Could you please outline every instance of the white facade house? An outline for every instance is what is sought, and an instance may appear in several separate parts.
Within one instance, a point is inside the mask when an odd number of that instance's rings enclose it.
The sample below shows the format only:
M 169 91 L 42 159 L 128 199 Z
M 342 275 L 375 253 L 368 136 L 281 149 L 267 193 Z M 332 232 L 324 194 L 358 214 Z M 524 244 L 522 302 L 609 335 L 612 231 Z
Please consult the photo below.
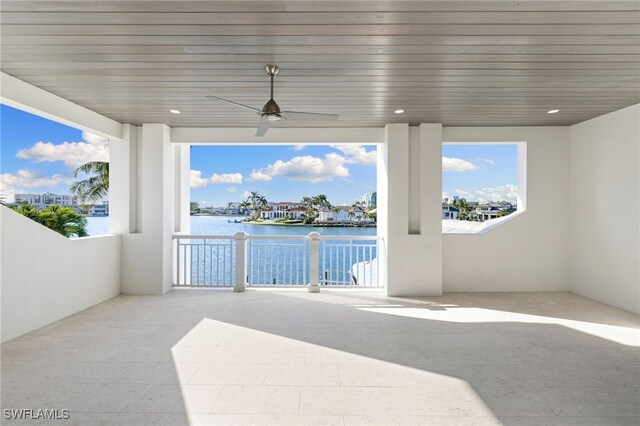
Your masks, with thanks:
M 77 207 L 77 196 L 56 194 L 46 192 L 41 194 L 28 194 L 18 193 L 14 195 L 15 203 L 32 205 L 38 208 L 45 208 L 50 205 L 57 205 L 69 207 Z
M 447 203 L 448 202 L 443 202 L 442 205 L 442 219 L 454 219 L 454 220 L 458 219 L 459 215 L 459 210 L 451 204 Z
M 351 222 L 366 221 L 373 221 L 373 219 L 369 218 L 364 210 L 350 206 L 336 206 L 337 212 L 332 209 L 320 209 L 317 221 Z M 351 210 L 352 214 L 349 213 Z
M 640 59 L 637 54 L 639 3 L 630 1 L 460 2 L 262 1 L 238 2 L 6 1 L 2 3 L 0 102 L 109 140 L 109 235 L 69 239 L 0 204 L 1 381 L 4 424 L 21 424 L 30 419 L 6 419 L 16 412 L 51 408 L 71 410 L 68 424 L 485 424 L 635 424 L 638 418 L 637 352 L 640 345 L 640 220 L 614 217 L 606 207 L 625 200 L 625 212 L 640 212 Z M 264 235 L 266 227 L 231 235 L 193 236 L 190 221 L 191 147 L 213 144 L 288 146 L 288 159 L 265 159 L 263 168 L 243 177 L 240 191 L 278 179 L 299 180 L 302 172 L 312 171 L 309 185 L 348 185 L 358 166 L 376 170 L 376 235 L 340 235 L 310 225 L 308 235 Z M 518 161 L 516 212 L 484 222 L 443 221 L 442 173 L 472 173 L 486 164 L 442 159 L 444 144 L 516 144 Z M 300 206 L 274 203 L 271 218 L 299 214 Z M 321 219 L 349 220 L 346 205 L 337 213 L 321 211 Z M 258 109 L 269 100 L 271 79 L 279 109 Z M 443 223 L 462 223 L 456 233 L 443 233 Z M 319 157 L 313 145 L 332 145 L 332 152 Z M 281 71 L 274 80 L 261 72 L 273 70 L 276 60 Z M 375 157 L 364 147 L 375 144 Z M 490 218 L 492 208 L 478 212 Z
M 109 216 L 109 202 L 107 201 L 102 201 L 102 202 L 94 204 L 91 205 L 89 212 L 89 216 L 102 217 Z
M 303 219 L 306 210 L 301 203 L 289 202 L 277 202 L 275 203 L 271 203 L 265 208 L 261 210 L 260 215 L 262 219 L 269 220 L 286 219 L 284 218 L 293 219 Z

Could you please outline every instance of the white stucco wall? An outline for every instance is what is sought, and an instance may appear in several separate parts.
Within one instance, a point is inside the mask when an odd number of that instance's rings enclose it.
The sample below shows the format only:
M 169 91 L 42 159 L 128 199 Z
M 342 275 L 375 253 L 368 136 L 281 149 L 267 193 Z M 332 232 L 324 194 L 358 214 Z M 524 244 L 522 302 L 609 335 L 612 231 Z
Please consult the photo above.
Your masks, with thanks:
M 112 235 L 71 240 L 0 205 L 1 283 L 1 342 L 7 341 L 37 328 L 51 323 L 120 294 L 120 235 Z
M 572 292 L 640 314 L 640 104 L 632 106 L 570 127 L 571 223 L 571 252 Z
M 501 127 L 493 128 L 471 127 L 449 127 L 443 129 L 443 142 L 527 142 L 527 196 L 526 211 L 488 232 L 481 234 L 443 234 L 443 286 L 445 292 L 548 291 L 568 291 L 570 287 L 569 258 L 568 242 L 569 236 L 569 129 L 565 127 Z
M 387 293 L 391 296 L 436 296 L 442 294 L 442 245 L 441 222 L 441 152 L 442 126 L 438 124 L 422 124 L 417 127 L 410 127 L 406 124 L 388 124 L 386 128 L 386 142 L 379 157 L 378 174 L 378 234 L 385 239 L 386 268 L 381 271 L 382 280 L 386 280 Z
M 163 294 L 172 290 L 172 242 L 171 237 L 175 228 L 176 212 L 174 206 L 176 195 L 175 169 L 176 151 L 170 142 L 170 128 L 162 124 L 145 124 L 138 130 L 136 163 L 137 189 L 137 233 L 122 234 L 122 294 Z

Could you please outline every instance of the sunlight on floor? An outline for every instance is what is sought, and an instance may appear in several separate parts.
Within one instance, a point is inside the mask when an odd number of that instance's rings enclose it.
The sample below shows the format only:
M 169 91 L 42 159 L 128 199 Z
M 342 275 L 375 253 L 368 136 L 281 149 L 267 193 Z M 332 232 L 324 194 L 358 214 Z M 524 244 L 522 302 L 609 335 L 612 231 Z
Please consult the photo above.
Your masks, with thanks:
M 206 422 L 206 414 L 218 416 L 254 415 L 252 423 L 267 424 L 343 424 L 343 416 L 393 415 L 470 416 L 483 419 L 483 424 L 497 425 L 501 424 L 470 384 L 461 379 L 363 356 L 356 354 L 210 319 L 204 318 L 172 347 L 174 365 L 180 381 L 184 406 L 191 425 Z M 401 421 L 388 417 L 386 421 Z M 229 421 L 239 420 L 230 416 Z M 345 336 L 336 336 L 339 341 Z
M 399 305 L 388 305 L 383 307 L 357 307 L 365 311 L 420 319 L 464 323 L 506 322 L 540 324 L 558 325 L 566 327 L 620 344 L 636 347 L 640 347 L 640 331 L 636 328 L 617 326 L 543 316 L 509 312 L 480 308 L 456 307 L 452 309 L 445 309 L 453 305 L 438 305 L 438 308 L 445 308 L 435 310 L 406 307 L 399 307 Z

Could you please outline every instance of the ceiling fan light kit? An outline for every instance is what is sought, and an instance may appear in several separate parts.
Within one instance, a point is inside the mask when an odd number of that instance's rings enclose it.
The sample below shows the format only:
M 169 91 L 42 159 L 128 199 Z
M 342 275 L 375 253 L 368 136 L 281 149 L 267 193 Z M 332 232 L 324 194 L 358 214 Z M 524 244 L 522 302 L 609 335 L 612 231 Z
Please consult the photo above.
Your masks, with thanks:
M 207 98 L 217 100 L 246 109 L 251 110 L 261 117 L 261 121 L 255 136 L 260 137 L 264 136 L 272 124 L 281 120 L 298 121 L 314 121 L 337 120 L 339 114 L 331 114 L 289 111 L 282 111 L 274 99 L 274 77 L 281 71 L 277 65 L 265 65 L 265 72 L 270 78 L 270 98 L 261 110 L 253 107 L 235 102 L 215 96 L 207 96 Z

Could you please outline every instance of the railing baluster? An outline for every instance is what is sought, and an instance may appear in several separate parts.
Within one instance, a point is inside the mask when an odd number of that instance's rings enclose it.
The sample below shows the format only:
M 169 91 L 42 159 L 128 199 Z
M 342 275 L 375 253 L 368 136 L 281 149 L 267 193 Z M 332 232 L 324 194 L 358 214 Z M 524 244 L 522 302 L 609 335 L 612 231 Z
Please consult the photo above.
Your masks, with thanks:
M 306 286 L 313 283 L 335 286 L 379 287 L 378 272 L 379 264 L 378 259 L 380 239 L 375 237 L 320 236 L 314 232 L 306 236 L 248 236 L 244 234 L 242 239 L 237 236 L 213 235 L 182 235 L 173 237 L 176 241 L 174 251 L 175 261 L 174 286 L 219 287 L 230 286 L 237 287 L 242 272 L 243 285 L 268 286 L 289 287 Z

